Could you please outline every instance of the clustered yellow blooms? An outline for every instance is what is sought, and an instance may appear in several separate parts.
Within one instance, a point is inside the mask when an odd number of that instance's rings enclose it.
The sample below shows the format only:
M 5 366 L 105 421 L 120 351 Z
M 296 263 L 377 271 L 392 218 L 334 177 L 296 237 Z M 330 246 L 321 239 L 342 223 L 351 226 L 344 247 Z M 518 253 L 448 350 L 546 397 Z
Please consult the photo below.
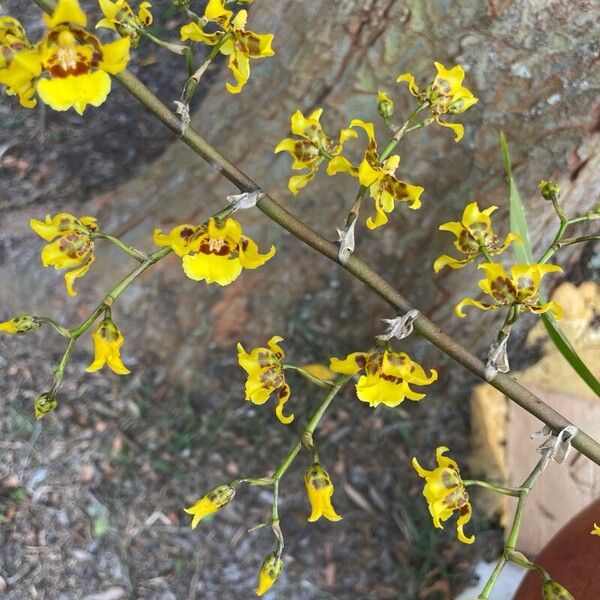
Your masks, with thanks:
M 595 523 L 594 522 L 593 528 L 590 533 L 592 535 L 600 536 L 600 526 Z
M 24 335 L 32 331 L 39 329 L 42 324 L 40 320 L 33 316 L 29 315 L 19 315 L 11 319 L 0 323 L 0 332 L 6 333 L 12 335 Z
M 446 266 L 456 270 L 475 260 L 483 248 L 490 255 L 496 255 L 502 252 L 514 241 L 521 241 L 521 237 L 511 232 L 507 234 L 504 240 L 500 245 L 498 236 L 493 229 L 490 216 L 498 207 L 492 206 L 480 211 L 476 201 L 468 204 L 465 208 L 460 222 L 447 222 L 439 226 L 440 231 L 449 231 L 457 237 L 454 243 L 457 250 L 467 256 L 462 259 L 455 258 L 448 255 L 439 256 L 434 263 L 433 268 L 436 273 Z
M 60 213 L 51 218 L 48 214 L 44 221 L 31 219 L 30 226 L 39 236 L 50 243 L 45 246 L 41 253 L 41 260 L 44 267 L 54 266 L 56 270 L 69 269 L 64 276 L 68 295 L 72 297 L 77 296 L 73 286 L 75 279 L 82 277 L 86 274 L 95 259 L 93 233 L 97 230 L 96 219 L 88 216 L 79 219 L 68 213 Z
M 305 475 L 305 482 L 308 498 L 311 508 L 311 513 L 307 521 L 314 522 L 323 517 L 330 521 L 338 521 L 343 518 L 334 510 L 331 499 L 334 492 L 334 488 L 328 473 L 319 463 L 315 463 L 310 466 Z
M 248 375 L 245 387 L 246 400 L 258 405 L 264 404 L 275 391 L 278 401 L 275 411 L 277 417 L 284 425 L 293 422 L 294 414 L 287 416 L 283 414 L 283 408 L 292 393 L 285 379 L 282 362 L 285 355 L 283 350 L 278 344 L 283 341 L 282 337 L 275 335 L 267 343 L 267 347 L 255 347 L 248 354 L 241 344 L 237 343 L 238 362 Z
M 384 161 L 380 159 L 377 149 L 373 123 L 363 121 L 359 119 L 355 119 L 350 122 L 350 127 L 361 127 L 368 136 L 368 144 L 363 158 L 358 167 L 354 166 L 343 156 L 334 157 L 328 164 L 327 173 L 331 175 L 341 172 L 346 172 L 357 178 L 362 186 L 369 189 L 370 195 L 375 201 L 376 216 L 367 218 L 366 224 L 369 229 L 374 229 L 386 224 L 388 220 L 387 213 L 392 213 L 396 201 L 401 201 L 409 203 L 409 208 L 418 209 L 421 205 L 420 197 L 425 188 L 398 180 L 394 175 L 400 161 L 400 155 L 392 155 Z
M 343 360 L 334 357 L 330 358 L 330 370 L 337 373 L 352 375 L 364 371 L 356 385 L 357 396 L 362 401 L 368 403 L 372 408 L 382 404 L 392 407 L 399 405 L 406 398 L 414 401 L 418 401 L 424 398 L 425 394 L 414 391 L 409 385 L 426 386 L 437 380 L 437 373 L 433 368 L 428 377 L 422 367 L 403 352 L 398 353 L 386 349 L 372 352 L 355 352 L 350 354 Z
M 471 91 L 462 86 L 465 73 L 463 68 L 458 65 L 448 70 L 440 62 L 434 62 L 437 74 L 433 82 L 425 88 L 421 89 L 416 85 L 414 74 L 406 73 L 399 75 L 396 82 L 407 82 L 411 94 L 419 98 L 422 103 L 426 102 L 434 120 L 439 124 L 454 130 L 456 142 L 460 141 L 464 133 L 464 128 L 462 124 L 444 121 L 440 117 L 446 114 L 458 114 L 464 112 L 478 101 Z
M 273 585 L 277 580 L 283 568 L 283 562 L 277 553 L 270 553 L 264 560 L 259 573 L 259 579 L 258 586 L 255 592 L 258 597 L 263 596 Z
M 562 307 L 554 300 L 539 305 L 538 293 L 541 280 L 545 274 L 555 272 L 563 272 L 560 266 L 548 264 L 518 264 L 511 267 L 511 276 L 507 274 L 502 265 L 498 263 L 482 263 L 477 267 L 486 271 L 486 278 L 479 281 L 478 285 L 482 291 L 492 297 L 495 303 L 484 303 L 468 297 L 460 301 L 455 308 L 456 314 L 461 318 L 466 316 L 462 310 L 464 306 L 469 305 L 474 306 L 482 310 L 493 310 L 508 306 L 519 306 L 521 310 L 539 314 L 549 311 L 558 319 L 562 318 L 563 312 Z
M 448 519 L 455 510 L 459 512 L 457 523 L 457 536 L 459 541 L 470 544 L 474 542 L 476 536 L 466 537 L 463 530 L 464 525 L 471 519 L 472 509 L 457 463 L 443 454 L 448 451 L 447 447 L 441 446 L 436 449 L 437 466 L 432 472 L 422 468 L 416 458 L 412 458 L 412 463 L 419 476 L 425 479 L 423 494 L 427 501 L 433 523 L 436 528 L 443 528 L 442 523 Z
M 115 374 L 124 375 L 131 373 L 124 364 L 120 356 L 120 349 L 124 342 L 124 338 L 121 332 L 110 317 L 106 317 L 100 324 L 92 335 L 94 346 L 94 351 L 95 357 L 93 361 L 85 370 L 88 372 L 95 372 L 107 365 Z
M 222 286 L 228 285 L 239 276 L 243 268 L 255 269 L 266 263 L 276 253 L 273 245 L 267 254 L 260 254 L 255 242 L 243 234 L 240 222 L 228 217 L 224 222 L 211 217 L 206 225 L 199 226 L 186 224 L 175 227 L 167 235 L 157 228 L 154 232 L 154 241 L 158 246 L 171 247 L 176 254 L 182 258 L 182 267 L 188 278 L 198 281 L 203 280 L 209 284 L 216 283 Z
M 137 15 L 126 0 L 117 0 L 113 2 L 110 0 L 97 0 L 104 16 L 96 25 L 96 28 L 107 28 L 117 32 L 124 37 L 129 37 L 132 47 L 135 48 L 139 41 L 140 35 L 140 31 L 149 27 L 153 21 L 153 16 L 149 9 L 153 6 L 149 2 L 143 1 L 139 6 Z
M 235 490 L 230 484 L 224 484 L 214 488 L 190 507 L 183 509 L 188 513 L 194 516 L 191 525 L 193 530 L 201 520 L 207 516 L 216 512 L 231 502 L 235 495 Z
M 250 73 L 250 58 L 261 58 L 273 56 L 274 52 L 271 47 L 274 34 L 258 34 L 245 29 L 248 14 L 246 10 L 240 10 L 232 20 L 233 12 L 225 9 L 223 0 L 209 0 L 204 16 L 206 22 L 218 27 L 218 31 L 207 33 L 197 22 L 191 22 L 183 26 L 180 31 L 182 41 L 189 40 L 213 46 L 220 44 L 219 52 L 229 57 L 228 65 L 233 74 L 237 85 L 226 83 L 226 90 L 233 94 L 239 93 L 248 80 Z
M 299 138 L 284 138 L 276 147 L 274 152 L 287 151 L 293 159 L 292 169 L 296 170 L 309 169 L 305 174 L 292 176 L 288 182 L 288 188 L 294 196 L 313 179 L 320 165 L 326 158 L 330 159 L 342 153 L 343 145 L 348 139 L 357 137 L 357 133 L 351 129 L 341 129 L 338 144 L 326 135 L 320 121 L 324 109 L 318 108 L 306 118 L 299 109 L 291 116 L 291 132 Z
M 0 84 L 5 85 L 9 94 L 18 95 L 22 105 L 31 109 L 36 103 L 34 96 L 36 92 L 41 100 L 55 110 L 62 111 L 72 108 L 82 115 L 87 105 L 98 106 L 105 101 L 111 89 L 110 75 L 124 71 L 129 60 L 130 41 L 127 37 L 105 44 L 86 29 L 87 19 L 77 0 L 59 0 L 52 15 L 44 17 L 48 31 L 38 44 L 30 44 L 20 23 L 12 17 L 0 17 Z

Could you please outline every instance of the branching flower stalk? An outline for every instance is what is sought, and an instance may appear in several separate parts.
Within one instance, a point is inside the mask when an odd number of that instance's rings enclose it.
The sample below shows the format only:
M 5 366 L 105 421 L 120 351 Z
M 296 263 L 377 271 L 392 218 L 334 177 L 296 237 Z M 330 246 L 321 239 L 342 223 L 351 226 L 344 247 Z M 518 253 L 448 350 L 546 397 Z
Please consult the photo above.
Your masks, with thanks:
M 153 114 L 197 154 L 216 169 L 242 192 L 260 191 L 260 187 L 204 139 L 198 132 L 191 128 L 182 133 L 180 119 L 131 72 L 125 70 L 113 76 Z M 329 241 L 289 212 L 264 192 L 256 205 L 264 214 L 321 254 L 339 264 L 337 245 Z M 489 383 L 527 411 L 541 420 L 557 432 L 570 424 L 564 417 L 508 376 L 499 373 Z M 424 316 L 420 314 L 414 323 L 415 331 L 479 377 L 485 379 L 485 364 Z M 351 256 L 342 267 L 375 292 L 398 312 L 407 312 L 413 308 L 403 296 L 356 256 Z M 575 448 L 600 466 L 600 444 L 579 429 L 572 442 Z M 54 0 L 32 0 L 50 14 L 55 6 Z

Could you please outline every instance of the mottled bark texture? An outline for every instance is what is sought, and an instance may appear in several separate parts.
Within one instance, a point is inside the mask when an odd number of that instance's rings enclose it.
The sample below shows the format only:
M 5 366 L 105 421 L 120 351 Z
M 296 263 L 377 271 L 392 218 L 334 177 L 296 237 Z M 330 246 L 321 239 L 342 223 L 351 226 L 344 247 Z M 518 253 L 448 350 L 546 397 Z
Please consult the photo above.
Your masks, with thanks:
M 493 316 L 477 312 L 462 322 L 452 315 L 452 304 L 465 293 L 476 295 L 478 275 L 470 270 L 446 271 L 435 278 L 431 267 L 434 257 L 450 250 L 450 235 L 436 232 L 440 223 L 458 218 L 464 204 L 473 199 L 506 208 L 506 191 L 498 143 L 499 128 L 507 132 L 517 179 L 526 200 L 536 249 L 544 246 L 554 234 L 554 215 L 535 189 L 540 178 L 554 178 L 562 183 L 566 212 L 583 212 L 598 202 L 600 186 L 598 119 L 600 80 L 598 30 L 600 7 L 585 0 L 542 1 L 434 2 L 388 0 L 298 1 L 263 0 L 250 7 L 250 28 L 275 32 L 275 57 L 253 62 L 250 82 L 238 97 L 224 91 L 224 81 L 232 79 L 222 63 L 194 116 L 193 126 L 275 197 L 331 239 L 351 205 L 357 184 L 347 176 L 328 177 L 323 173 L 295 199 L 287 191 L 290 157 L 271 152 L 279 140 L 287 135 L 291 112 L 324 107 L 324 127 L 333 135 L 353 117 L 377 121 L 375 94 L 384 89 L 396 102 L 396 116 L 406 115 L 415 104 L 405 86 L 394 83 L 399 72 L 412 71 L 423 84 L 434 75 L 433 61 L 465 65 L 467 85 L 481 100 L 458 120 L 466 124 L 464 140 L 456 145 L 450 131 L 433 126 L 409 136 L 398 146 L 402 161 L 397 175 L 425 187 L 422 210 L 412 212 L 400 204 L 385 227 L 370 233 L 362 224 L 373 203 L 367 201 L 358 232 L 357 252 L 430 316 L 479 353 L 491 341 Z M 275 244 L 279 254 L 264 268 L 246 272 L 226 289 L 186 280 L 175 256 L 156 267 L 118 301 L 114 315 L 127 336 L 126 354 L 139 357 L 147 347 L 173 366 L 173 376 L 192 386 L 218 375 L 218 369 L 203 373 L 206 360 L 233 362 L 235 341 L 242 339 L 249 345 L 264 341 L 275 332 L 287 336 L 294 355 L 315 360 L 367 346 L 390 309 L 332 263 L 316 255 L 254 210 L 239 216 L 246 230 L 264 247 Z M 19 310 L 64 315 L 74 324 L 132 264 L 104 245 L 76 300 L 66 300 L 59 275 L 40 268 L 37 257 L 39 244 L 26 225 L 28 217 L 65 210 L 97 214 L 103 227 L 148 250 L 153 227 L 168 228 L 182 222 L 200 222 L 222 205 L 226 194 L 235 193 L 233 187 L 183 145 L 175 142 L 161 158 L 114 192 L 75 207 L 65 197 L 41 207 L 7 212 L 2 228 L 12 236 L 0 257 L 0 317 Z M 382 145 L 388 134 L 380 121 L 376 122 Z M 118 112 L 119 107 L 109 101 L 101 110 Z M 562 262 L 574 259 L 573 250 L 563 253 Z M 440 353 L 430 353 L 431 361 L 441 361 Z M 182 67 L 174 56 L 173 68 Z M 507 224 L 500 216 L 499 229 Z

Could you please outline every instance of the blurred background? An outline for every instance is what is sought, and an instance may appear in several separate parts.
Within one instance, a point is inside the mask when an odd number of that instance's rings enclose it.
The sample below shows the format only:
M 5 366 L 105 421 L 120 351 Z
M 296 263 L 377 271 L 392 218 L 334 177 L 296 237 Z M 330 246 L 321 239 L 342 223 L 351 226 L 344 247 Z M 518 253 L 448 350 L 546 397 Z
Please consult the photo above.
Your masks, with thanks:
M 274 334 L 282 335 L 290 363 L 320 362 L 368 347 L 392 313 L 380 299 L 254 210 L 240 215 L 244 228 L 260 247 L 278 246 L 277 256 L 260 270 L 248 271 L 227 288 L 187 280 L 176 257 L 167 258 L 130 287 L 113 308 L 113 317 L 126 336 L 123 356 L 133 375 L 84 374 L 93 347 L 87 336 L 82 339 L 67 370 L 56 412 L 36 423 L 32 400 L 49 385 L 64 342 L 49 331 L 18 339 L 0 338 L 0 598 L 87 598 L 234 599 L 252 597 L 261 560 L 273 547 L 268 527 L 248 534 L 248 529 L 267 518 L 271 500 L 268 490 L 242 489 L 234 503 L 192 532 L 183 509 L 215 485 L 239 476 L 268 474 L 286 453 L 322 394 L 291 374 L 293 425 L 282 427 L 269 404 L 258 408 L 244 401 L 244 375 L 236 361 L 235 343 L 258 347 Z M 387 134 L 376 112 L 376 93 L 382 89 L 395 101 L 397 120 L 411 111 L 414 99 L 395 77 L 410 70 L 421 84 L 434 78 L 433 60 L 467 70 L 465 84 L 481 100 L 456 121 L 465 123 L 465 137 L 456 145 L 449 130 L 433 126 L 405 137 L 399 149 L 402 159 L 397 175 L 425 187 L 421 211 L 395 210 L 387 226 L 372 233 L 360 224 L 356 252 L 429 316 L 482 357 L 495 335 L 496 317 L 479 312 L 459 321 L 451 310 L 459 297 L 476 294 L 477 273 L 467 270 L 432 274 L 432 260 L 449 250 L 450 235 L 436 233 L 440 223 L 458 219 L 467 201 L 499 205 L 497 228 L 505 233 L 507 192 L 498 142 L 499 130 L 506 132 L 516 178 L 526 203 L 535 249 L 545 248 L 555 233 L 555 216 L 536 190 L 540 178 L 560 182 L 566 212 L 581 215 L 597 204 L 600 193 L 600 44 L 597 37 L 600 7 L 584 0 L 471 2 L 400 0 L 258 1 L 250 6 L 249 30 L 275 33 L 275 57 L 253 62 L 250 81 L 239 96 L 228 95 L 223 84 L 232 78 L 221 60 L 210 69 L 195 100 L 192 123 L 212 143 L 280 202 L 332 240 L 354 200 L 355 181 L 341 175 L 330 179 L 323 173 L 294 199 L 287 190 L 290 157 L 272 154 L 276 143 L 288 135 L 290 114 L 324 107 L 324 129 L 333 136 L 353 118 L 375 121 L 382 140 Z M 433 528 L 410 457 L 431 469 L 435 446 L 448 445 L 468 476 L 516 479 L 537 459 L 528 434 L 541 424 L 477 384 L 472 376 L 425 342 L 413 338 L 400 346 L 441 377 L 423 402 L 374 411 L 356 399 L 352 385 L 340 395 L 315 438 L 336 485 L 335 503 L 345 520 L 310 524 L 302 477 L 309 461 L 302 454 L 283 481 L 280 501 L 287 565 L 268 598 L 450 600 L 476 581 L 476 568 L 498 556 L 506 507 L 474 493 L 476 544 L 459 545 L 451 522 L 442 532 Z M 44 314 L 72 327 L 85 318 L 133 264 L 111 247 L 97 243 L 97 260 L 71 300 L 65 295 L 62 274 L 40 266 L 41 240 L 28 228 L 29 219 L 62 212 L 97 216 L 102 229 L 144 250 L 152 250 L 152 230 L 207 219 L 235 189 L 162 127 L 115 83 L 107 103 L 84 114 L 52 112 L 41 104 L 29 111 L 3 93 L 0 101 L 0 321 L 19 313 Z M 531 317 L 525 317 L 511 340 L 512 365 L 524 382 L 594 434 L 595 405 L 560 357 L 553 355 Z M 598 248 L 571 246 L 559 255 L 567 283 L 558 291 L 568 311 L 565 328 L 580 351 L 591 360 L 598 358 Z M 538 552 L 553 532 L 599 491 L 598 475 L 584 458 L 550 480 L 577 498 L 559 495 L 557 505 L 527 533 L 531 552 Z M 169 105 L 180 97 L 186 67 L 179 58 L 142 40 L 129 67 Z M 153 34 L 175 41 L 183 20 L 168 1 L 155 1 Z M 34 2 L 4 0 L 3 12 L 21 19 L 34 40 L 43 28 Z M 94 2 L 81 2 L 94 23 L 98 12 Z

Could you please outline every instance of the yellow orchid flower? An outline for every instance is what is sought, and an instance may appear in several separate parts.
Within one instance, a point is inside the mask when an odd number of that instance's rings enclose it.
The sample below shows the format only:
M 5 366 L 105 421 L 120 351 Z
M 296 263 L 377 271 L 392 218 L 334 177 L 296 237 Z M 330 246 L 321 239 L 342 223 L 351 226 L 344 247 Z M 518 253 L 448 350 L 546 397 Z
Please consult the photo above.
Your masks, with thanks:
M 308 498 L 311 508 L 311 514 L 308 518 L 308 522 L 314 522 L 323 517 L 331 521 L 338 521 L 343 518 L 336 513 L 331 500 L 334 490 L 329 474 L 318 462 L 310 466 L 305 475 L 305 482 Z
M 390 407 L 398 406 L 406 398 L 413 401 L 418 401 L 424 398 L 426 394 L 415 392 L 409 385 L 426 386 L 437 380 L 437 373 L 433 368 L 428 377 L 423 368 L 406 354 L 402 352 L 398 353 L 385 350 L 368 353 L 362 352 L 351 353 L 343 360 L 334 357 L 330 358 L 330 368 L 333 372 L 351 375 L 364 371 L 356 385 L 357 396 L 362 401 L 368 403 L 371 407 L 375 407 L 382 403 Z
M 600 536 L 600 526 L 595 523 L 593 524 L 593 528 L 590 533 L 592 535 Z
M 563 312 L 562 308 L 556 301 L 550 301 L 542 305 L 538 304 L 538 293 L 541 280 L 545 274 L 555 272 L 562 272 L 562 268 L 556 265 L 542 264 L 518 264 L 511 267 L 511 276 L 507 274 L 501 264 L 495 263 L 482 263 L 477 267 L 486 271 L 486 278 L 478 282 L 480 289 L 493 298 L 494 303 L 483 303 L 471 298 L 465 298 L 458 303 L 455 308 L 456 314 L 462 318 L 466 316 L 462 310 L 464 306 L 469 305 L 474 306 L 482 310 L 494 310 L 504 306 L 519 305 L 523 310 L 538 314 L 550 311 L 558 319 L 562 318 Z
M 91 234 L 97 230 L 96 219 L 92 217 L 83 217 L 79 219 L 68 213 L 60 213 L 51 218 L 48 214 L 43 222 L 34 218 L 30 220 L 30 227 L 41 237 L 48 242 L 55 240 L 44 247 L 41 253 L 43 267 L 54 266 L 57 270 L 70 269 L 64 276 L 68 295 L 72 297 L 77 296 L 73 286 L 75 279 L 82 277 L 86 274 L 95 259 L 94 244 Z
M 92 335 L 94 346 L 94 352 L 95 356 L 93 361 L 85 370 L 88 372 L 95 372 L 107 365 L 115 374 L 124 375 L 131 373 L 124 364 L 120 356 L 120 348 L 123 346 L 124 338 L 121 332 L 110 317 L 106 317 Z
M 96 28 L 107 28 L 117 32 L 124 37 L 129 37 L 131 43 L 131 47 L 135 48 L 139 42 L 140 34 L 139 30 L 149 28 L 153 22 L 153 16 L 150 10 L 151 6 L 150 2 L 142 2 L 139 7 L 137 15 L 126 0 L 97 0 L 104 16 L 96 25 Z
M 498 235 L 493 231 L 490 215 L 498 208 L 492 205 L 480 212 L 476 200 L 466 206 L 460 222 L 448 222 L 440 225 L 439 230 L 452 232 L 456 237 L 454 244 L 458 251 L 466 255 L 465 259 L 459 259 L 446 255 L 439 256 L 434 263 L 433 268 L 436 273 L 446 266 L 455 269 L 460 269 L 475 259 L 483 248 L 491 255 L 496 255 L 502 252 L 514 241 L 521 241 L 519 234 L 509 233 L 500 245 Z
M 344 156 L 336 156 L 328 163 L 327 172 L 330 176 L 340 172 L 346 172 L 358 179 L 361 185 L 369 189 L 371 198 L 375 199 L 375 217 L 369 217 L 366 222 L 368 229 L 375 229 L 387 223 L 388 219 L 387 214 L 392 212 L 396 201 L 408 202 L 411 209 L 418 209 L 421 205 L 420 197 L 425 188 L 407 183 L 396 178 L 394 174 L 400 162 L 400 157 L 396 155 L 391 156 L 382 162 L 378 154 L 373 123 L 363 121 L 359 119 L 353 119 L 350 124 L 351 128 L 358 127 L 362 128 L 368 136 L 368 145 L 363 159 L 358 167 L 353 166 Z
M 291 394 L 291 390 L 285 379 L 282 362 L 285 355 L 283 350 L 278 344 L 283 341 L 282 337 L 276 335 L 270 338 L 267 344 L 268 348 L 260 347 L 254 348 L 248 354 L 241 344 L 237 343 L 238 362 L 248 375 L 245 386 L 246 399 L 257 405 L 262 405 L 267 401 L 273 392 L 277 393 L 278 402 L 275 412 L 278 419 L 284 424 L 289 424 L 294 420 L 294 414 L 287 416 L 283 414 L 283 408 Z
M 348 139 L 357 137 L 357 133 L 351 129 L 341 129 L 337 144 L 325 134 L 320 121 L 323 112 L 321 108 L 314 111 L 306 118 L 299 109 L 291 117 L 291 132 L 300 138 L 285 138 L 277 145 L 274 151 L 276 153 L 283 151 L 288 152 L 293 159 L 292 169 L 297 170 L 308 169 L 307 173 L 292 176 L 288 182 L 288 188 L 294 196 L 313 179 L 320 165 L 324 160 L 340 154 L 344 144 Z
M 211 218 L 206 225 L 198 226 L 185 224 L 174 228 L 168 235 L 157 228 L 154 232 L 154 242 L 159 246 L 170 246 L 178 256 L 182 257 L 182 264 L 185 274 L 191 279 L 198 281 L 204 280 L 209 284 L 216 283 L 222 286 L 228 285 L 239 276 L 243 268 L 255 269 L 265 264 L 276 253 L 273 245 L 267 254 L 259 254 L 257 244 L 248 237 L 243 235 L 240 222 L 228 217 L 223 223 Z
M 433 82 L 425 88 L 421 89 L 416 85 L 414 76 L 410 73 L 405 73 L 398 76 L 397 82 L 407 82 L 411 94 L 419 98 L 420 102 L 427 102 L 433 119 L 439 124 L 454 130 L 456 142 L 460 141 L 464 133 L 464 128 L 462 124 L 443 121 L 440 115 L 462 113 L 475 104 L 478 100 L 471 91 L 462 86 L 465 73 L 463 68 L 458 65 L 448 70 L 440 62 L 434 62 L 437 74 Z
M 191 22 L 181 27 L 180 33 L 182 41 L 191 40 L 213 46 L 221 42 L 223 36 L 227 34 L 228 38 L 220 47 L 218 51 L 229 57 L 228 65 L 233 74 L 236 81 L 236 86 L 226 82 L 226 90 L 233 94 L 239 93 L 248 80 L 250 73 L 250 58 L 261 58 L 273 56 L 274 52 L 271 47 L 274 34 L 258 34 L 245 29 L 248 14 L 246 10 L 240 10 L 232 20 L 233 12 L 225 9 L 223 0 L 209 0 L 204 15 L 205 20 L 218 26 L 219 30 L 212 33 L 207 33 L 195 22 Z
M 447 447 L 441 446 L 436 449 L 436 458 L 438 465 L 434 470 L 430 471 L 423 469 L 416 458 L 412 458 L 412 464 L 419 476 L 425 479 L 423 494 L 427 501 L 433 523 L 436 528 L 443 528 L 442 523 L 450 517 L 455 510 L 459 511 L 459 516 L 457 522 L 457 536 L 459 541 L 470 544 L 474 542 L 476 536 L 466 537 L 463 530 L 464 525 L 471 520 L 472 510 L 468 494 L 462 481 L 457 463 L 443 454 L 448 451 Z
M 193 515 L 191 526 L 193 530 L 201 520 L 207 516 L 216 512 L 231 502 L 235 495 L 235 490 L 231 485 L 225 484 L 214 488 L 190 507 L 183 509 L 187 513 Z
M 42 324 L 40 320 L 33 316 L 29 315 L 19 315 L 11 319 L 0 323 L 0 331 L 12 335 L 24 335 L 35 330 L 39 329 Z
M 29 109 L 36 105 L 35 92 L 35 79 L 41 74 L 41 64 L 38 50 L 28 40 L 24 29 L 19 21 L 12 17 L 0 17 L 0 84 L 6 85 L 8 95 L 18 95 L 21 105 Z
M 7 17 L 0 20 L 0 57 L 0 83 L 6 86 L 9 94 L 18 94 L 22 105 L 29 107 L 35 106 L 34 91 L 41 100 L 55 110 L 62 111 L 72 108 L 82 115 L 87 105 L 98 106 L 105 101 L 111 89 L 110 75 L 124 71 L 129 60 L 130 41 L 128 37 L 105 44 L 86 29 L 87 19 L 77 0 L 59 0 L 52 15 L 44 17 L 48 29 L 42 41 L 33 46 L 28 43 L 23 29 L 15 19 Z
M 263 596 L 273 585 L 277 580 L 284 566 L 283 562 L 279 556 L 276 553 L 272 553 L 267 555 L 262 564 L 259 574 L 259 579 L 258 586 L 255 592 L 258 597 Z

